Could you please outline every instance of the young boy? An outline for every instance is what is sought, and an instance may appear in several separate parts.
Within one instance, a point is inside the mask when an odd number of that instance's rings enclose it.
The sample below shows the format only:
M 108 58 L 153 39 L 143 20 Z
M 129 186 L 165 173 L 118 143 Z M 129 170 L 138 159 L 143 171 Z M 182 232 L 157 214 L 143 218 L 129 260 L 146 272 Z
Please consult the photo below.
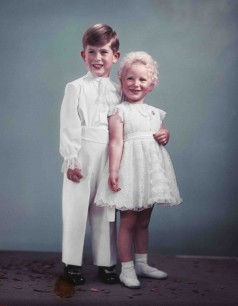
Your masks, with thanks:
M 64 98 L 61 106 L 60 123 L 60 152 L 64 159 L 63 169 L 64 173 L 63 192 L 63 237 L 62 260 L 65 264 L 64 273 L 77 285 L 86 282 L 81 270 L 86 226 L 88 216 L 91 229 L 93 263 L 98 267 L 98 274 L 101 280 L 108 284 L 118 283 L 119 279 L 115 271 L 115 266 L 117 262 L 116 241 L 116 223 L 109 220 L 114 220 L 114 212 L 107 208 L 97 207 L 94 202 L 97 186 L 107 159 L 108 137 L 108 122 L 107 115 L 109 107 L 120 102 L 120 92 L 118 86 L 109 79 L 110 69 L 118 60 L 120 56 L 119 49 L 119 41 L 116 32 L 109 26 L 105 24 L 96 24 L 85 32 L 82 40 L 83 48 L 81 55 L 89 72 L 86 75 L 66 85 Z M 168 130 L 162 130 L 155 135 L 157 141 L 164 144 L 168 142 L 169 136 Z

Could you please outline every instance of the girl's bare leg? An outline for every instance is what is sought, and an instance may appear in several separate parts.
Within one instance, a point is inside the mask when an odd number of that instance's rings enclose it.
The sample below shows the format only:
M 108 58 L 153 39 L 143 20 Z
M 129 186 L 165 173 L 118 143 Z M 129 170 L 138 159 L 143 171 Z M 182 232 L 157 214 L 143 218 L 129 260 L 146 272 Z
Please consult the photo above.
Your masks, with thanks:
M 133 259 L 134 259 L 133 252 L 133 245 L 134 239 L 137 220 L 137 212 L 133 211 L 122 211 L 120 214 L 120 225 L 118 235 L 118 248 L 119 256 L 122 266 L 122 270 L 120 276 L 119 275 L 120 280 L 126 287 L 135 289 L 136 288 L 140 288 L 140 283 L 138 279 L 135 271 Z
M 153 207 L 141 211 L 137 213 L 137 222 L 136 227 L 134 243 L 135 241 L 135 253 L 138 254 L 143 254 L 148 253 L 148 229 L 150 221 L 151 215 L 153 208 Z
M 137 216 L 138 212 L 127 210 L 129 211 L 121 211 L 120 214 L 120 224 L 118 234 L 118 246 L 119 258 L 121 262 L 125 262 L 132 261 L 134 256 L 133 255 L 133 239 L 134 239 L 137 220 Z
M 151 215 L 153 208 L 149 208 L 142 211 L 138 213 L 137 224 L 135 235 L 135 268 L 137 275 L 146 277 L 159 279 L 163 279 L 167 278 L 167 273 L 166 273 L 148 265 L 147 261 L 148 253 L 148 241 L 149 237 L 148 235 L 148 231 Z

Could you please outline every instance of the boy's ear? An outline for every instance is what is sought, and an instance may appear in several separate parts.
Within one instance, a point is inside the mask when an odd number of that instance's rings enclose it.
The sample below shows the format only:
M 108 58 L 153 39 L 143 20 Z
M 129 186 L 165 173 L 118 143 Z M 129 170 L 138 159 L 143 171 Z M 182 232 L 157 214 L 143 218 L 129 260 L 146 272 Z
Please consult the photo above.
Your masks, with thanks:
M 113 57 L 113 63 L 116 63 L 120 57 L 120 53 L 121 52 L 118 51 L 114 52 Z
M 81 51 L 81 56 L 84 61 L 85 61 L 85 51 L 83 51 L 85 50 Z
M 153 87 L 154 89 L 154 84 L 152 82 L 149 87 L 149 91 L 152 91 Z

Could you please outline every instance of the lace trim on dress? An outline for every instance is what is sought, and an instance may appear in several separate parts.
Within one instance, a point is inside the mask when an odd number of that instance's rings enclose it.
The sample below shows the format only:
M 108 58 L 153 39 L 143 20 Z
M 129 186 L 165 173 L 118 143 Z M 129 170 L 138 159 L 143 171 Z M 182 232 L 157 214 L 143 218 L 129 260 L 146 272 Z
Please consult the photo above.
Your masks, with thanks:
M 172 194 L 170 198 L 169 199 L 167 194 L 162 194 L 158 198 L 158 194 L 155 198 L 150 198 L 148 202 L 141 203 L 141 207 L 131 206 L 125 205 L 125 201 L 118 201 L 118 200 L 114 202 L 110 198 L 110 203 L 106 203 L 104 199 L 100 198 L 102 197 L 96 199 L 96 205 L 100 207 L 105 207 L 114 208 L 121 211 L 131 210 L 134 211 L 141 211 L 145 209 L 150 208 L 157 204 L 164 206 L 174 206 L 182 203 L 183 200 L 181 198 L 175 197 Z
M 135 211 L 141 211 L 145 209 L 150 208 L 154 206 L 155 202 L 150 204 L 146 204 L 142 207 L 134 207 L 128 208 L 128 206 L 126 207 L 120 206 L 118 209 L 117 204 L 104 204 L 106 203 L 102 200 L 98 199 L 97 202 L 97 206 L 102 207 L 109 207 L 111 210 L 112 208 L 122 211 L 126 211 L 130 210 Z
M 64 161 L 62 165 L 61 172 L 65 173 L 65 171 L 66 173 L 68 169 L 73 169 L 77 168 L 80 169 L 80 162 L 78 157 L 74 157 Z
M 161 199 L 155 198 L 157 199 L 152 199 L 150 203 L 141 204 L 144 206 L 140 207 L 136 207 L 122 206 L 118 207 L 117 203 L 105 204 L 105 202 L 103 200 L 99 199 L 97 199 L 97 206 L 102 207 L 107 207 L 116 209 L 120 211 L 126 211 L 130 210 L 135 211 L 142 211 L 149 208 L 153 207 L 155 204 L 159 204 L 161 206 L 174 206 L 180 204 L 181 204 L 182 201 L 181 200 L 177 200 L 175 201 L 172 197 L 169 201 L 169 199 L 165 199 L 163 202 Z

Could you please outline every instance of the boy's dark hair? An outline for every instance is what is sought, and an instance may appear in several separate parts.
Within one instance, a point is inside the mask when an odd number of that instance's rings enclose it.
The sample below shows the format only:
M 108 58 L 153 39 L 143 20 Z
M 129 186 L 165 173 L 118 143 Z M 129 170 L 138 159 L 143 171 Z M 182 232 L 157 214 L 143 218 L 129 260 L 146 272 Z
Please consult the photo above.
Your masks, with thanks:
M 83 47 L 84 49 L 88 46 L 86 45 L 97 46 L 101 46 L 111 42 L 111 48 L 113 52 L 115 52 L 119 50 L 119 40 L 117 34 L 111 27 L 106 24 L 96 24 L 88 29 L 84 34 L 82 40 Z

